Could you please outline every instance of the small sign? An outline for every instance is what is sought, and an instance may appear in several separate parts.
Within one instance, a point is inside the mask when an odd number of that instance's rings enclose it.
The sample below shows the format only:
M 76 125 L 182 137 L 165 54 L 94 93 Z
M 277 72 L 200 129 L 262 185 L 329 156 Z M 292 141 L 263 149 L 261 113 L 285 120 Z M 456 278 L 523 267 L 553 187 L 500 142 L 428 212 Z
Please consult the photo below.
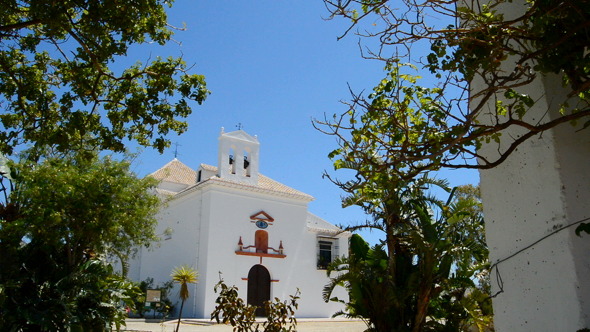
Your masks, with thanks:
M 161 290 L 148 289 L 146 295 L 146 302 L 156 302 L 156 303 L 160 302 L 161 294 Z

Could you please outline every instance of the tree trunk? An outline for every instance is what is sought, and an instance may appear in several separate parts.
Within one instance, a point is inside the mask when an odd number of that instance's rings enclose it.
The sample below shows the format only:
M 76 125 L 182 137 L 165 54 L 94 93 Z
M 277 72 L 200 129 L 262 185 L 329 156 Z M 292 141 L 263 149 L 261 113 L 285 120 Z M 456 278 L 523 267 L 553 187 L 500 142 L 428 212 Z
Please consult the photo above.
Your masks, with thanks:
M 392 283 L 395 285 L 397 284 L 396 277 L 396 269 L 395 258 L 396 250 L 395 250 L 397 239 L 394 233 L 394 227 L 400 220 L 399 216 L 395 215 L 396 216 L 391 216 L 387 218 L 385 228 L 386 234 L 386 238 L 388 257 L 388 262 L 389 264 L 388 268 Z
M 414 323 L 413 332 L 417 332 L 421 331 L 426 319 L 428 311 L 428 308 L 434 283 L 433 272 L 435 268 L 435 259 L 433 254 L 429 251 L 424 255 L 422 268 L 425 273 L 422 277 L 422 280 L 419 287 L 416 309 L 416 314 Z
M 183 308 L 185 301 L 185 299 L 183 299 L 181 303 L 181 306 L 179 312 L 179 316 L 177 324 L 176 331 L 177 332 L 179 331 L 179 325 L 181 320 Z
M 419 292 L 417 302 L 417 307 L 415 319 L 414 323 L 413 332 L 417 332 L 422 331 L 422 327 L 425 323 L 428 310 L 428 307 L 430 299 L 431 288 L 428 284 L 423 284 Z

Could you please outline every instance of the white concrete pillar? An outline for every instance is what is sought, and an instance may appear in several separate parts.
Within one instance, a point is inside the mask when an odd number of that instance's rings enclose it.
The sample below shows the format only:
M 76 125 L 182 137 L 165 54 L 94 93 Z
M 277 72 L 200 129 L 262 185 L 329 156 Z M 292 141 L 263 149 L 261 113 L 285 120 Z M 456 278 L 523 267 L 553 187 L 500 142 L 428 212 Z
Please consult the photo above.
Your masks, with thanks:
M 493 169 L 480 171 L 481 188 L 486 224 L 486 234 L 489 247 L 491 263 L 498 262 L 491 275 L 493 293 L 500 292 L 493 300 L 496 332 L 537 331 L 576 331 L 583 328 L 590 328 L 590 236 L 578 237 L 574 234 L 575 227 L 567 226 L 590 216 L 590 128 L 580 131 L 581 125 L 575 127 L 567 123 L 525 142 L 501 165 Z M 525 119 L 531 123 L 545 122 L 559 115 L 557 104 L 564 99 L 567 92 L 561 88 L 561 78 L 553 76 L 536 79 L 527 89 L 537 102 Z M 483 146 L 479 152 L 486 156 L 495 156 L 515 137 L 523 132 L 518 130 L 507 130 L 502 135 L 500 145 L 493 142 Z M 480 88 L 475 81 L 472 90 Z

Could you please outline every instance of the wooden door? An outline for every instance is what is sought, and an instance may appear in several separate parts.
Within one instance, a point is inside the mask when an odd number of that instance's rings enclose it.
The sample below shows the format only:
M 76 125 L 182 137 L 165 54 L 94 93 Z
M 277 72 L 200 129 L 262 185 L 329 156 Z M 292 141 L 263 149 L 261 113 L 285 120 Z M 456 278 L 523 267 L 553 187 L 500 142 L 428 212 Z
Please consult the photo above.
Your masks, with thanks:
M 258 307 L 256 310 L 256 316 L 266 316 L 264 308 L 264 302 L 270 300 L 270 284 L 271 280 L 269 271 L 263 265 L 254 265 L 250 270 L 248 274 L 248 284 L 247 303 Z
M 255 242 L 256 252 L 259 253 L 268 253 L 268 234 L 266 231 L 262 230 L 257 230 L 255 233 Z

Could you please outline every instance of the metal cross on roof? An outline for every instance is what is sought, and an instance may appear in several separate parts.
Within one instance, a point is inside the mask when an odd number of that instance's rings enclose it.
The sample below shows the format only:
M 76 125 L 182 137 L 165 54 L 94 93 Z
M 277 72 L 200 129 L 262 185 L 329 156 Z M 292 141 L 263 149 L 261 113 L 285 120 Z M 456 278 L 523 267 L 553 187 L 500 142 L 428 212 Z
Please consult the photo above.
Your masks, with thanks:
M 178 147 L 181 146 L 178 142 L 175 142 L 174 145 L 175 145 L 174 158 L 177 158 L 178 154 Z

